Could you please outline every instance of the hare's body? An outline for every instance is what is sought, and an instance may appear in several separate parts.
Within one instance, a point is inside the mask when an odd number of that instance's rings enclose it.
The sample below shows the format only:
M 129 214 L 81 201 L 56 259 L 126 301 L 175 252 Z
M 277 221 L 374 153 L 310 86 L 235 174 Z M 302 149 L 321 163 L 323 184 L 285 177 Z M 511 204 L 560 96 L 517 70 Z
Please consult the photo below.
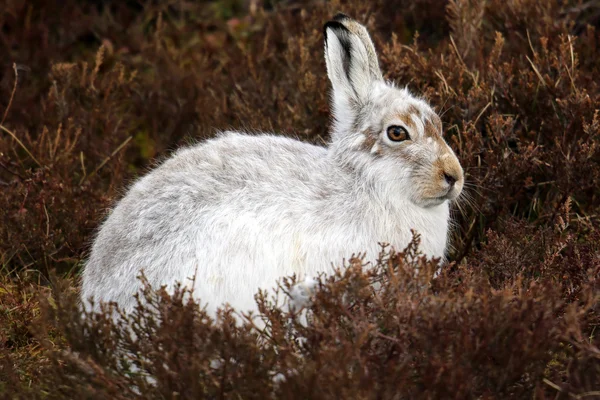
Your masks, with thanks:
M 328 25 L 327 37 L 333 43 L 325 49 L 329 75 L 334 87 L 333 104 L 336 120 L 330 145 L 324 148 L 281 137 L 226 133 L 215 139 L 180 151 L 152 172 L 135 183 L 101 227 L 83 275 L 82 298 L 94 297 L 96 301 L 115 301 L 127 311 L 135 304 L 133 296 L 140 287 L 139 274 L 142 269 L 151 286 L 172 285 L 176 282 L 190 285 L 195 276 L 194 294 L 212 310 L 226 302 L 242 311 L 255 308 L 253 296 L 259 288 L 271 289 L 279 278 L 296 273 L 301 277 L 328 271 L 354 253 L 364 253 L 373 260 L 380 250 L 379 242 L 386 242 L 401 250 L 412 238 L 411 229 L 421 234 L 421 251 L 431 257 L 443 257 L 446 248 L 449 214 L 448 201 L 457 196 L 462 186 L 462 171 L 452 151 L 441 138 L 440 120 L 426 103 L 413 97 L 406 91 L 391 87 L 380 78 L 377 62 L 369 48 L 370 39 L 361 34 L 363 27 L 343 16 Z M 339 57 L 365 58 L 359 72 L 354 71 L 352 62 Z
M 204 300 L 211 299 L 210 310 L 226 301 L 243 311 L 253 307 L 253 296 L 259 288 L 272 288 L 278 278 L 292 274 L 309 275 L 330 271 L 332 262 L 338 264 L 353 253 L 366 252 L 374 258 L 380 249 L 377 241 L 385 241 L 401 248 L 411 240 L 410 226 L 423 234 L 422 250 L 429 256 L 443 257 L 445 248 L 448 214 L 447 203 L 428 209 L 426 216 L 410 202 L 390 204 L 372 190 L 378 182 L 369 182 L 368 174 L 343 167 L 327 149 L 280 137 L 268 136 L 248 136 L 231 133 L 200 145 L 182 150 L 150 174 L 139 180 L 119 203 L 103 226 L 96 240 L 84 277 L 83 295 L 95 295 L 96 300 L 113 300 L 128 310 L 135 304 L 132 295 L 141 286 L 137 276 L 142 267 L 150 283 L 156 287 L 174 282 L 191 283 L 190 278 L 195 276 L 195 295 Z M 380 190 L 393 190 L 393 181 L 387 187 Z

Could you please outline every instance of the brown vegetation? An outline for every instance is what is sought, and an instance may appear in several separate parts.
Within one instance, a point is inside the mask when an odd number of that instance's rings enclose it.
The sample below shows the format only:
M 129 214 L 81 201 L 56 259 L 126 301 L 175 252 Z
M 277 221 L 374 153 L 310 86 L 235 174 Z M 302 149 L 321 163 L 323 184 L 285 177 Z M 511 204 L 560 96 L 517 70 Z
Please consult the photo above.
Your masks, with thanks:
M 599 280 L 600 276 L 600 9 L 595 1 L 542 2 L 535 0 L 452 0 L 443 4 L 435 0 L 319 2 L 227 1 L 18 1 L 5 0 L 0 18 L 0 172 L 0 394 L 8 398 L 404 398 L 600 398 Z M 418 258 L 416 241 L 402 254 L 383 253 L 375 268 L 364 268 L 356 257 L 338 275 L 322 280 L 306 325 L 259 296 L 263 317 L 272 330 L 261 336 L 248 325 L 235 326 L 229 309 L 215 323 L 181 293 L 171 296 L 148 289 L 143 295 L 150 301 L 133 316 L 110 317 L 110 312 L 84 319 L 77 310 L 77 277 L 95 228 L 129 182 L 179 145 L 209 137 L 218 129 L 234 128 L 273 131 L 316 143 L 326 142 L 329 121 L 327 80 L 323 58 L 322 24 L 339 10 L 366 23 L 373 34 L 386 77 L 425 95 L 443 116 L 446 137 L 465 167 L 468 193 L 455 210 L 457 224 L 448 266 L 438 278 L 430 279 L 436 263 Z

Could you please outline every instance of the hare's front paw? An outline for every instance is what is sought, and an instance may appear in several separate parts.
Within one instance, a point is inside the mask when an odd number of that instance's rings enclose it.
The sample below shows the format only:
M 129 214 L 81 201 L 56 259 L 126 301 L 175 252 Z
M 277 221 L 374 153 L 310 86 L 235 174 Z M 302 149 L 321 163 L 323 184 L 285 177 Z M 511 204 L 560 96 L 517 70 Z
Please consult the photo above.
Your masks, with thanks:
M 289 303 L 289 307 L 290 311 L 296 312 L 300 311 L 306 307 L 309 306 L 311 297 L 314 293 L 318 282 L 311 277 L 307 277 L 304 281 L 296 283 L 291 289 L 289 295 L 290 296 Z

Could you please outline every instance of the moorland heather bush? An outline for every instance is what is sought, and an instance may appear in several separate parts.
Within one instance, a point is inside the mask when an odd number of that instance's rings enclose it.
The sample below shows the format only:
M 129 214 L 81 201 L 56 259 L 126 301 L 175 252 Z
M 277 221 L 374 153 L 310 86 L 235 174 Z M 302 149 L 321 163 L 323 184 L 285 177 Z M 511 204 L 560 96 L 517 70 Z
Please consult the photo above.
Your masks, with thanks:
M 600 398 L 599 280 L 600 271 L 600 6 L 594 1 L 480 0 L 397 0 L 310 2 L 282 1 L 5 1 L 0 6 L 0 249 L 0 395 L 6 398 L 520 398 Z M 218 128 L 272 131 L 317 144 L 328 141 L 328 86 L 323 58 L 322 24 L 339 10 L 365 23 L 372 33 L 386 77 L 426 97 L 442 116 L 446 138 L 465 168 L 466 194 L 454 207 L 456 224 L 447 263 L 439 277 L 432 277 L 438 261 L 420 258 L 417 239 L 401 253 L 383 247 L 379 261 L 369 265 L 358 255 L 349 254 L 336 276 L 322 277 L 309 310 L 302 318 L 281 308 L 263 293 L 256 295 L 268 331 L 258 332 L 250 321 L 235 326 L 234 310 L 224 308 L 215 322 L 181 290 L 172 295 L 148 286 L 134 315 L 123 315 L 107 304 L 104 313 L 82 316 L 77 299 L 78 275 L 96 227 L 130 182 L 179 146 L 214 136 Z M 292 278 L 279 289 L 289 290 Z

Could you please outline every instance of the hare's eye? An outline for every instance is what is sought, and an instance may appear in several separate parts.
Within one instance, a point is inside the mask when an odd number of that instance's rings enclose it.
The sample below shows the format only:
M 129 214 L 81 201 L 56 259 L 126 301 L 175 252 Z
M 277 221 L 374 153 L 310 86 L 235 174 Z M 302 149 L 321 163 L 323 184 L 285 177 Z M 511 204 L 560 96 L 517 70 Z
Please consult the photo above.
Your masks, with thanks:
M 387 128 L 387 135 L 390 140 L 393 141 L 398 142 L 411 139 L 407 131 L 404 127 L 400 126 L 393 125 Z

